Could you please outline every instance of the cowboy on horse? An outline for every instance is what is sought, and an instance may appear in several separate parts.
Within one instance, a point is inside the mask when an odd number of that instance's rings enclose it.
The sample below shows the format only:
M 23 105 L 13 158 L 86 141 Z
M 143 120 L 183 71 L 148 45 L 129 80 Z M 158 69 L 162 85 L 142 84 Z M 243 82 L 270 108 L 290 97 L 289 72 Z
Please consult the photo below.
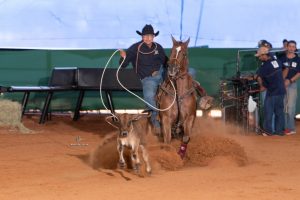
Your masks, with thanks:
M 188 72 L 187 47 L 189 40 L 184 43 L 182 42 L 177 42 L 172 36 L 173 46 L 169 62 L 162 46 L 154 41 L 154 38 L 159 34 L 158 30 L 155 34 L 153 27 L 150 25 L 145 25 L 141 32 L 139 31 L 135 31 L 142 36 L 142 40 L 129 47 L 126 51 L 120 50 L 121 59 L 119 63 L 123 62 L 122 67 L 127 67 L 131 63 L 142 82 L 144 99 L 147 103 L 147 107 L 151 110 L 152 114 L 151 119 L 152 124 L 157 135 L 161 135 L 162 131 L 165 144 L 171 142 L 171 131 L 172 126 L 182 126 L 184 134 L 181 147 L 179 153 L 183 159 L 186 151 L 186 147 L 189 140 L 189 135 L 191 131 L 196 114 L 197 103 L 196 96 L 205 96 L 206 94 L 205 90 L 201 87 L 199 83 L 192 79 Z M 176 102 L 166 111 L 160 111 L 159 116 L 160 120 L 158 120 L 158 110 L 162 110 L 156 108 L 157 104 L 161 108 L 166 108 L 171 105 L 171 104 L 175 94 Z M 175 83 L 175 90 L 170 88 L 170 82 Z M 183 89 L 187 87 L 189 89 Z

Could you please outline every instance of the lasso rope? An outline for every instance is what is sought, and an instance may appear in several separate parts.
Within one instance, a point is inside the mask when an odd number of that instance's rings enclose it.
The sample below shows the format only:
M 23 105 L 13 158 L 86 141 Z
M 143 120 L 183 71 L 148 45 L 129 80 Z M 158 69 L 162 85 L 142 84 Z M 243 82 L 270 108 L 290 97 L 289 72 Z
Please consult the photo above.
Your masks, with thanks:
M 123 60 L 119 66 L 116 73 L 116 78 L 121 87 L 128 92 L 139 99 L 153 109 L 157 111 L 166 111 L 170 109 L 174 104 L 176 100 L 176 95 L 177 95 L 175 86 L 174 85 L 172 81 L 171 80 L 171 84 L 174 90 L 174 98 L 171 104 L 167 108 L 161 109 L 151 105 L 151 104 L 128 89 L 123 85 L 119 79 L 119 70 L 120 70 L 122 65 L 126 58 L 126 55 L 123 59 Z M 103 70 L 100 81 L 99 89 L 101 102 L 103 105 L 105 109 L 109 110 L 106 106 L 103 100 L 102 91 L 103 78 L 107 67 L 110 62 L 112 58 L 120 49 L 117 50 L 113 52 L 113 53 L 107 62 Z M 110 113 L 112 116 L 118 119 L 116 115 L 114 113 Z

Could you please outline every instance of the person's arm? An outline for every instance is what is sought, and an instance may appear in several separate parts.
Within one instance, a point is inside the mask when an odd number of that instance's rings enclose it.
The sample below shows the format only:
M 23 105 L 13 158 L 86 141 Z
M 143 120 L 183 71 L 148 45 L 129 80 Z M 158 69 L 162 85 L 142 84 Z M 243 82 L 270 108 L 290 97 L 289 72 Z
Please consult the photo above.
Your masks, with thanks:
M 126 51 L 125 51 L 122 49 L 120 49 L 120 56 L 124 59 L 126 56 Z
M 285 56 L 286 58 L 285 54 L 284 56 L 279 57 L 277 60 L 280 65 L 281 66 L 283 79 L 285 80 L 288 74 L 289 70 L 288 66 L 286 66 L 284 65 L 285 61 Z
M 164 61 L 163 66 L 166 70 L 168 67 L 168 63 L 169 59 L 166 55 Z
M 297 74 L 293 76 L 290 80 L 291 82 L 295 82 L 299 79 L 300 75 L 300 58 L 298 58 L 296 70 L 297 70 Z
M 289 79 L 290 83 L 296 82 L 300 76 L 300 72 L 299 72 L 291 78 Z
M 260 87 L 260 92 L 264 91 L 267 89 L 263 86 L 263 82 L 260 76 L 258 76 L 257 79 L 258 83 Z
M 283 68 L 282 75 L 283 73 L 283 79 L 285 79 L 287 77 L 289 70 L 288 68 Z
M 132 62 L 135 58 L 137 49 L 136 51 L 135 49 L 135 45 L 133 45 L 125 51 L 122 49 L 120 49 L 120 53 L 121 59 L 120 57 L 119 64 L 121 64 L 123 62 L 122 66 L 120 67 L 124 68 L 128 66 L 130 62 Z M 125 58 L 125 60 L 123 59 Z M 123 61 L 124 60 L 124 63 Z
M 123 63 L 122 64 L 121 68 L 122 67 L 123 68 L 127 67 L 129 63 L 129 59 L 126 59 L 127 54 L 126 51 L 125 51 L 122 49 L 120 49 L 120 53 L 121 59 L 120 57 L 119 64 Z M 125 62 L 124 60 L 125 58 Z
M 297 70 L 297 74 L 292 77 L 289 79 L 285 79 L 285 86 L 291 85 L 290 84 L 295 82 L 299 79 L 300 75 L 300 59 L 298 59 L 296 70 Z
M 168 63 L 168 58 L 166 54 L 165 55 L 165 51 L 161 45 L 157 43 L 158 46 L 159 56 L 160 61 L 163 66 L 163 67 L 167 68 L 168 64 L 167 61 Z

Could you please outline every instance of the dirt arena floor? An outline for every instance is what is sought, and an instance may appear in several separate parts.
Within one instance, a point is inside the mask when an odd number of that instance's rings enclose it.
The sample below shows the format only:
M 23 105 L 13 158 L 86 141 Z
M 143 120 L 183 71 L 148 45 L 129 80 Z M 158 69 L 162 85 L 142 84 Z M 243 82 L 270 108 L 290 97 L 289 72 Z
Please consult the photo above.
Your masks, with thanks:
M 245 135 L 233 127 L 224 125 L 221 120 L 197 119 L 191 141 L 188 147 L 188 154 L 185 160 L 181 161 L 176 152 L 180 143 L 175 140 L 168 148 L 163 146 L 153 137 L 149 137 L 148 146 L 153 172 L 151 177 L 142 171 L 140 175 L 136 175 L 130 170 L 121 170 L 117 168 L 118 157 L 116 149 L 116 141 L 113 137 L 115 133 L 113 128 L 105 122 L 103 117 L 95 115 L 85 115 L 77 122 L 73 122 L 69 116 L 53 116 L 52 120 L 43 125 L 38 124 L 39 116 L 24 116 L 24 125 L 33 131 L 33 134 L 22 134 L 18 130 L 6 127 L 0 128 L 0 179 L 0 200 L 71 200 L 113 199 L 148 200 L 152 199 L 167 200 L 200 200 L 210 200 L 214 199 L 231 200 L 251 199 L 268 200 L 280 199 L 295 200 L 300 198 L 300 135 L 263 137 L 253 134 Z

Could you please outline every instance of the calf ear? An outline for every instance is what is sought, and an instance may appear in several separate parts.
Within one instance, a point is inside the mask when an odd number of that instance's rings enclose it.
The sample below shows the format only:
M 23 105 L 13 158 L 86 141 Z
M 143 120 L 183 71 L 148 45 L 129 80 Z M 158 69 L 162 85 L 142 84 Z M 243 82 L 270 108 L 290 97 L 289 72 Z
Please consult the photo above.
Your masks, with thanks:
M 105 119 L 107 123 L 116 128 L 119 129 L 120 123 L 120 119 L 116 116 L 108 116 L 110 117 L 106 117 Z
M 142 118 L 142 114 L 136 114 L 138 115 L 134 115 L 130 121 L 134 122 L 137 121 Z
M 147 113 L 135 115 L 131 121 L 134 121 L 132 122 L 137 121 L 142 118 L 146 118 L 151 117 L 152 113 L 153 112 L 147 112 Z

